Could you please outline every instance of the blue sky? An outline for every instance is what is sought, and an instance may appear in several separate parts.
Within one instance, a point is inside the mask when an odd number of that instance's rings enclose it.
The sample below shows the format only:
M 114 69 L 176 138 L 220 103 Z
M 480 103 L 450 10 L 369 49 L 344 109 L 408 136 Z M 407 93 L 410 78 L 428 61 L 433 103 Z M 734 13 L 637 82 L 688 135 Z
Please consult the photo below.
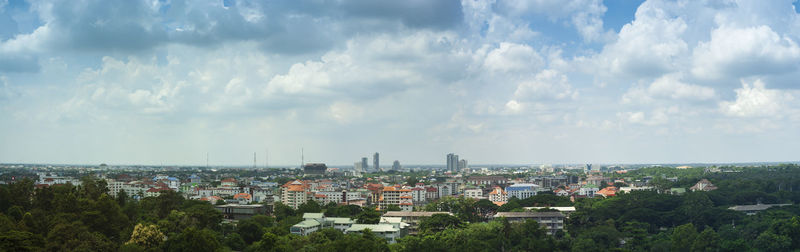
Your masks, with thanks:
M 306 160 L 346 165 L 379 151 L 387 167 L 395 158 L 405 164 L 443 164 L 447 153 L 454 152 L 476 164 L 497 163 L 539 164 L 556 163 L 647 163 L 797 161 L 792 143 L 800 141 L 800 71 L 800 22 L 795 1 L 669 0 L 637 1 L 601 0 L 327 1 L 36 1 L 0 0 L 0 162 L 108 164 L 204 164 L 207 152 L 212 165 L 250 165 L 254 151 L 262 164 L 268 148 L 270 165 L 299 164 L 299 149 L 304 147 Z

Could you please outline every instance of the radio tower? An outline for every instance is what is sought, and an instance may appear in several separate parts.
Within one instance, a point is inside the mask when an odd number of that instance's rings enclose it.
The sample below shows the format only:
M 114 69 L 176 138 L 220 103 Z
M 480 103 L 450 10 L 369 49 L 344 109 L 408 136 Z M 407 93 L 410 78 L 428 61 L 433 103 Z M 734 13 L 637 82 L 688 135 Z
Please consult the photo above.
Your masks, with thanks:
M 254 154 L 253 169 L 256 169 L 256 152 L 252 153 Z

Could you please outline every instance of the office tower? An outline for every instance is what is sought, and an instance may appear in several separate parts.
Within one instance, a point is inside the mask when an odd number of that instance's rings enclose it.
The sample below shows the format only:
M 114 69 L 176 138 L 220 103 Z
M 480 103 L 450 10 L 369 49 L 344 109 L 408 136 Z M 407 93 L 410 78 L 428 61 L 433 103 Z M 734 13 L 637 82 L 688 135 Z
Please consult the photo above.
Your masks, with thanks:
M 361 166 L 361 168 L 365 171 L 367 171 L 369 168 L 368 162 L 368 158 L 366 157 L 362 157 Z
M 355 162 L 354 165 L 354 171 L 359 172 L 357 173 L 362 173 L 363 171 L 362 162 Z
M 449 153 L 447 156 L 447 170 L 451 172 L 456 172 L 460 171 L 458 169 L 459 156 L 454 154 L 455 153 Z
M 379 154 L 377 151 L 373 156 L 373 167 L 375 171 L 380 171 L 379 158 Z
M 458 169 L 459 171 L 463 171 L 466 167 L 467 169 L 467 160 L 463 159 L 461 159 L 458 163 Z
M 392 168 L 392 170 L 400 170 L 401 168 L 401 166 L 399 160 L 395 160 L 393 163 Z

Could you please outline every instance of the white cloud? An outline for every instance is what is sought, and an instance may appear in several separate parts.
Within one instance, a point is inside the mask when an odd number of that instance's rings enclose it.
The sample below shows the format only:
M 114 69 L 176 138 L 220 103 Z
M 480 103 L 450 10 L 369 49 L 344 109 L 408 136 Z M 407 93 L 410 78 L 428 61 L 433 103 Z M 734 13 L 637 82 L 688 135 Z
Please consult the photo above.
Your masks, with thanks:
M 519 84 L 514 94 L 514 97 L 521 100 L 537 100 L 535 101 L 548 100 L 575 99 L 579 93 L 569 84 L 567 76 L 555 70 L 547 69 L 537 74 L 533 79 L 524 81 Z
M 760 74 L 783 73 L 796 70 L 800 64 L 800 47 L 789 37 L 779 35 L 769 27 L 764 25 L 755 27 L 741 28 L 730 27 L 724 25 L 712 31 L 710 41 L 699 43 L 694 52 L 692 73 L 699 77 L 711 79 L 743 77 Z
M 681 58 L 686 56 L 689 47 L 682 37 L 687 28 L 686 22 L 680 17 L 674 17 L 661 8 L 648 4 L 643 4 L 637 11 L 633 22 L 625 25 L 621 30 L 616 41 L 606 45 L 601 53 L 591 62 L 590 71 L 600 75 L 621 75 L 639 77 L 652 77 L 676 70 L 681 64 Z
M 361 107 L 348 102 L 335 102 L 329 106 L 329 110 L 330 116 L 338 122 L 342 124 L 347 124 L 354 123 L 355 120 L 359 120 L 363 117 L 364 113 L 364 109 Z
M 544 60 L 531 46 L 511 43 L 501 43 L 499 47 L 488 53 L 483 66 L 490 71 L 495 72 L 534 72 L 544 65 Z
M 775 89 L 767 89 L 761 80 L 759 78 L 750 84 L 742 80 L 742 87 L 735 90 L 736 94 L 736 101 L 724 101 L 719 104 L 721 110 L 725 115 L 740 117 L 782 117 L 786 107 L 786 103 L 794 99 L 792 95 Z
M 647 88 L 639 87 L 632 88 L 622 96 L 623 103 L 630 103 L 636 101 L 643 103 L 649 103 L 656 99 L 689 100 L 699 101 L 712 99 L 716 96 L 713 88 L 684 83 L 681 79 L 683 77 L 679 74 L 669 74 L 658 78 L 650 84 Z

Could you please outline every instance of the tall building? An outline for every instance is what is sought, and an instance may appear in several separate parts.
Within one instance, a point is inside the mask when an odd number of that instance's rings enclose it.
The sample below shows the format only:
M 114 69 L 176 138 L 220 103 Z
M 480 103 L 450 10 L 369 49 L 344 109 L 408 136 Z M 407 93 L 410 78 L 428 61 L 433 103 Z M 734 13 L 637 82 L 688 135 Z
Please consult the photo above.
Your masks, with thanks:
M 367 157 L 362 157 L 361 164 L 361 168 L 365 171 L 369 170 L 368 159 Z
M 392 168 L 392 170 L 400 170 L 401 168 L 401 166 L 399 160 L 395 160 L 393 163 Z
M 380 171 L 379 154 L 377 151 L 373 156 L 373 169 L 376 171 Z
M 451 172 L 458 172 L 459 170 L 459 156 L 454 154 L 455 153 L 450 153 L 448 154 L 447 155 L 447 170 Z
M 468 167 L 467 160 L 463 159 L 462 159 L 458 162 L 458 170 L 461 171 L 462 171 Z
M 301 205 L 307 202 L 309 197 L 310 189 L 311 185 L 304 181 L 296 180 L 288 182 L 282 186 L 281 191 L 281 203 L 293 208 L 293 209 L 297 209 Z
M 354 170 L 359 173 L 363 173 L 364 172 L 363 168 L 362 164 L 363 166 L 362 162 L 355 162 L 354 165 Z

